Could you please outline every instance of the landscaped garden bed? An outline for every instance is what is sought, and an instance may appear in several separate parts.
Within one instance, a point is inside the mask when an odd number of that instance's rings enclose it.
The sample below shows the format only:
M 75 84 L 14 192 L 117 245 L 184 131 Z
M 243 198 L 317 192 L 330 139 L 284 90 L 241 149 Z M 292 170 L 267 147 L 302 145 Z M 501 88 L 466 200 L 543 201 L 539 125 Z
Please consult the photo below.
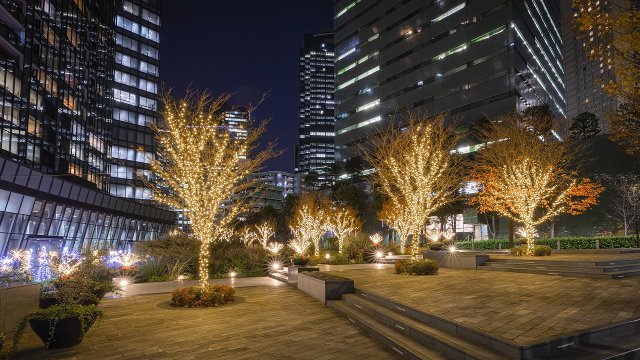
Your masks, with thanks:
M 193 307 L 213 307 L 234 301 L 235 289 L 229 286 L 223 285 L 209 285 L 203 286 L 199 285 L 173 290 L 171 298 L 171 306 L 178 307 L 192 308 Z

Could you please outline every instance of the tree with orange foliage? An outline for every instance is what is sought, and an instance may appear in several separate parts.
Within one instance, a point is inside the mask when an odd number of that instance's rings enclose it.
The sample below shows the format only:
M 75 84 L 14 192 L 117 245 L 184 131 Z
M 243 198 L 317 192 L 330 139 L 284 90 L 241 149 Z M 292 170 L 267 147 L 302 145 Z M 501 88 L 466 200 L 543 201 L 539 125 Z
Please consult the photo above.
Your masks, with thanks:
M 519 115 L 510 115 L 493 122 L 482 134 L 482 139 L 486 145 L 478 154 L 473 171 L 475 181 L 481 184 L 482 189 L 476 197 L 471 199 L 470 204 L 477 205 L 480 212 L 494 212 L 511 219 L 522 226 L 518 231 L 527 241 L 527 254 L 532 256 L 537 226 L 553 219 L 561 214 L 578 215 L 597 203 L 598 196 L 603 190 L 602 186 L 587 179 L 578 177 L 576 160 L 579 147 L 574 142 L 542 140 L 529 126 L 523 125 Z

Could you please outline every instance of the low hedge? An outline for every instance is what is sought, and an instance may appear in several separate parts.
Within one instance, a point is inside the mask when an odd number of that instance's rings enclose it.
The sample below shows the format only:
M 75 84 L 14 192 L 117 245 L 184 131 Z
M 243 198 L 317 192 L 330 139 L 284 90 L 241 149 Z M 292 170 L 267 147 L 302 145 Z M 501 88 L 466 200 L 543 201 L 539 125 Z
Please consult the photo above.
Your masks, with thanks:
M 420 259 L 418 260 L 400 260 L 395 263 L 395 274 L 421 275 L 434 275 L 438 273 L 439 264 L 435 260 L 425 259 Z
M 615 236 L 613 237 L 570 237 L 542 238 L 534 240 L 536 245 L 541 245 L 548 246 L 552 249 L 557 249 L 557 242 L 560 241 L 560 249 L 596 249 L 596 240 L 599 240 L 599 248 L 603 249 L 610 248 L 630 248 L 635 247 L 635 238 L 631 236 Z M 456 243 L 456 248 L 460 250 L 486 250 L 509 249 L 508 239 L 494 239 L 494 240 L 470 241 L 462 241 Z M 514 240 L 515 245 L 519 243 L 519 240 Z

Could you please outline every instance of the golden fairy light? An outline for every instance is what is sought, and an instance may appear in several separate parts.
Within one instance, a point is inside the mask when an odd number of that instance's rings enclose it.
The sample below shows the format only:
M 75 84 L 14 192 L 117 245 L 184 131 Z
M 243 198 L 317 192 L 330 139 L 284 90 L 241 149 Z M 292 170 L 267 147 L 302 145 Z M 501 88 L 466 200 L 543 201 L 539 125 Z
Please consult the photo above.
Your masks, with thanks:
M 460 186 L 460 159 L 455 157 L 452 153 L 460 137 L 453 130 L 444 125 L 444 117 L 440 116 L 432 118 L 410 116 L 405 126 L 392 128 L 373 141 L 373 149 L 363 148 L 362 151 L 365 157 L 376 169 L 372 179 L 388 204 L 384 219 L 391 223 L 397 223 L 400 217 L 407 228 L 405 236 L 412 235 L 411 250 L 413 257 L 418 256 L 420 235 L 423 228 L 428 224 L 430 216 L 438 209 L 454 200 L 454 194 Z
M 266 221 L 255 226 L 255 237 L 262 246 L 264 248 L 268 248 L 268 243 L 270 238 L 274 236 L 275 233 L 274 230 L 275 227 L 273 223 Z
M 527 242 L 527 256 L 533 256 L 536 227 L 564 213 L 576 215 L 585 211 L 592 205 L 597 203 L 597 198 L 604 189 L 599 185 L 578 177 L 576 173 L 576 162 L 578 145 L 569 141 L 550 141 L 523 125 L 521 116 L 513 115 L 505 117 L 489 126 L 482 136 L 486 142 L 491 144 L 480 151 L 476 160 L 474 177 L 482 184 L 482 190 L 469 202 L 478 206 L 479 212 L 494 212 L 511 219 L 521 225 L 520 232 Z M 509 139 L 506 141 L 496 141 L 496 139 Z
M 350 207 L 344 207 L 336 206 L 329 214 L 327 220 L 327 225 L 330 231 L 334 234 L 338 241 L 338 248 L 339 252 L 342 252 L 345 238 L 349 235 L 359 230 L 361 226 L 361 222 L 357 215 L 356 211 Z
M 257 190 L 254 182 L 247 180 L 250 173 L 260 170 L 261 163 L 275 155 L 273 144 L 268 144 L 262 151 L 254 151 L 258 139 L 264 132 L 266 123 L 254 124 L 249 121 L 246 139 L 237 140 L 225 125 L 222 108 L 230 97 L 226 95 L 213 99 L 208 92 L 189 91 L 184 99 L 178 100 L 168 94 L 163 97 L 164 108 L 162 119 L 155 129 L 158 146 L 158 158 L 151 163 L 151 168 L 160 180 L 157 184 L 147 182 L 148 186 L 153 189 L 154 199 L 171 207 L 185 210 L 185 215 L 190 219 L 193 236 L 200 242 L 199 267 L 200 284 L 205 285 L 208 279 L 209 257 L 209 245 L 212 241 L 223 238 L 224 232 L 248 206 L 249 197 Z
M 370 236 L 370 240 L 373 244 L 375 246 L 379 246 L 383 240 L 382 234 L 376 233 Z
M 294 211 L 294 216 L 290 224 L 290 228 L 294 234 L 295 246 L 301 250 L 303 243 L 307 243 L 305 249 L 314 244 L 314 255 L 319 257 L 320 251 L 320 242 L 323 235 L 327 232 L 328 227 L 328 220 L 329 200 L 323 194 L 312 192 L 301 194 L 298 199 Z

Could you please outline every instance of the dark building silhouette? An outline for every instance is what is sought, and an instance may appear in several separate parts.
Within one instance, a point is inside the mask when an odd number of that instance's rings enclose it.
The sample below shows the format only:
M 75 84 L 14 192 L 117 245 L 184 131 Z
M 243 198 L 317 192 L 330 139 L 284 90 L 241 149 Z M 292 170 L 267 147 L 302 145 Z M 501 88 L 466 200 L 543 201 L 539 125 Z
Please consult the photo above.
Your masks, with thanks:
M 332 32 L 312 35 L 306 35 L 300 51 L 299 84 L 299 114 L 298 143 L 295 154 L 295 173 L 306 179 L 303 183 L 307 188 L 318 188 L 332 184 L 331 165 L 335 163 L 334 128 L 335 121 L 334 114 L 334 57 L 333 36 Z

